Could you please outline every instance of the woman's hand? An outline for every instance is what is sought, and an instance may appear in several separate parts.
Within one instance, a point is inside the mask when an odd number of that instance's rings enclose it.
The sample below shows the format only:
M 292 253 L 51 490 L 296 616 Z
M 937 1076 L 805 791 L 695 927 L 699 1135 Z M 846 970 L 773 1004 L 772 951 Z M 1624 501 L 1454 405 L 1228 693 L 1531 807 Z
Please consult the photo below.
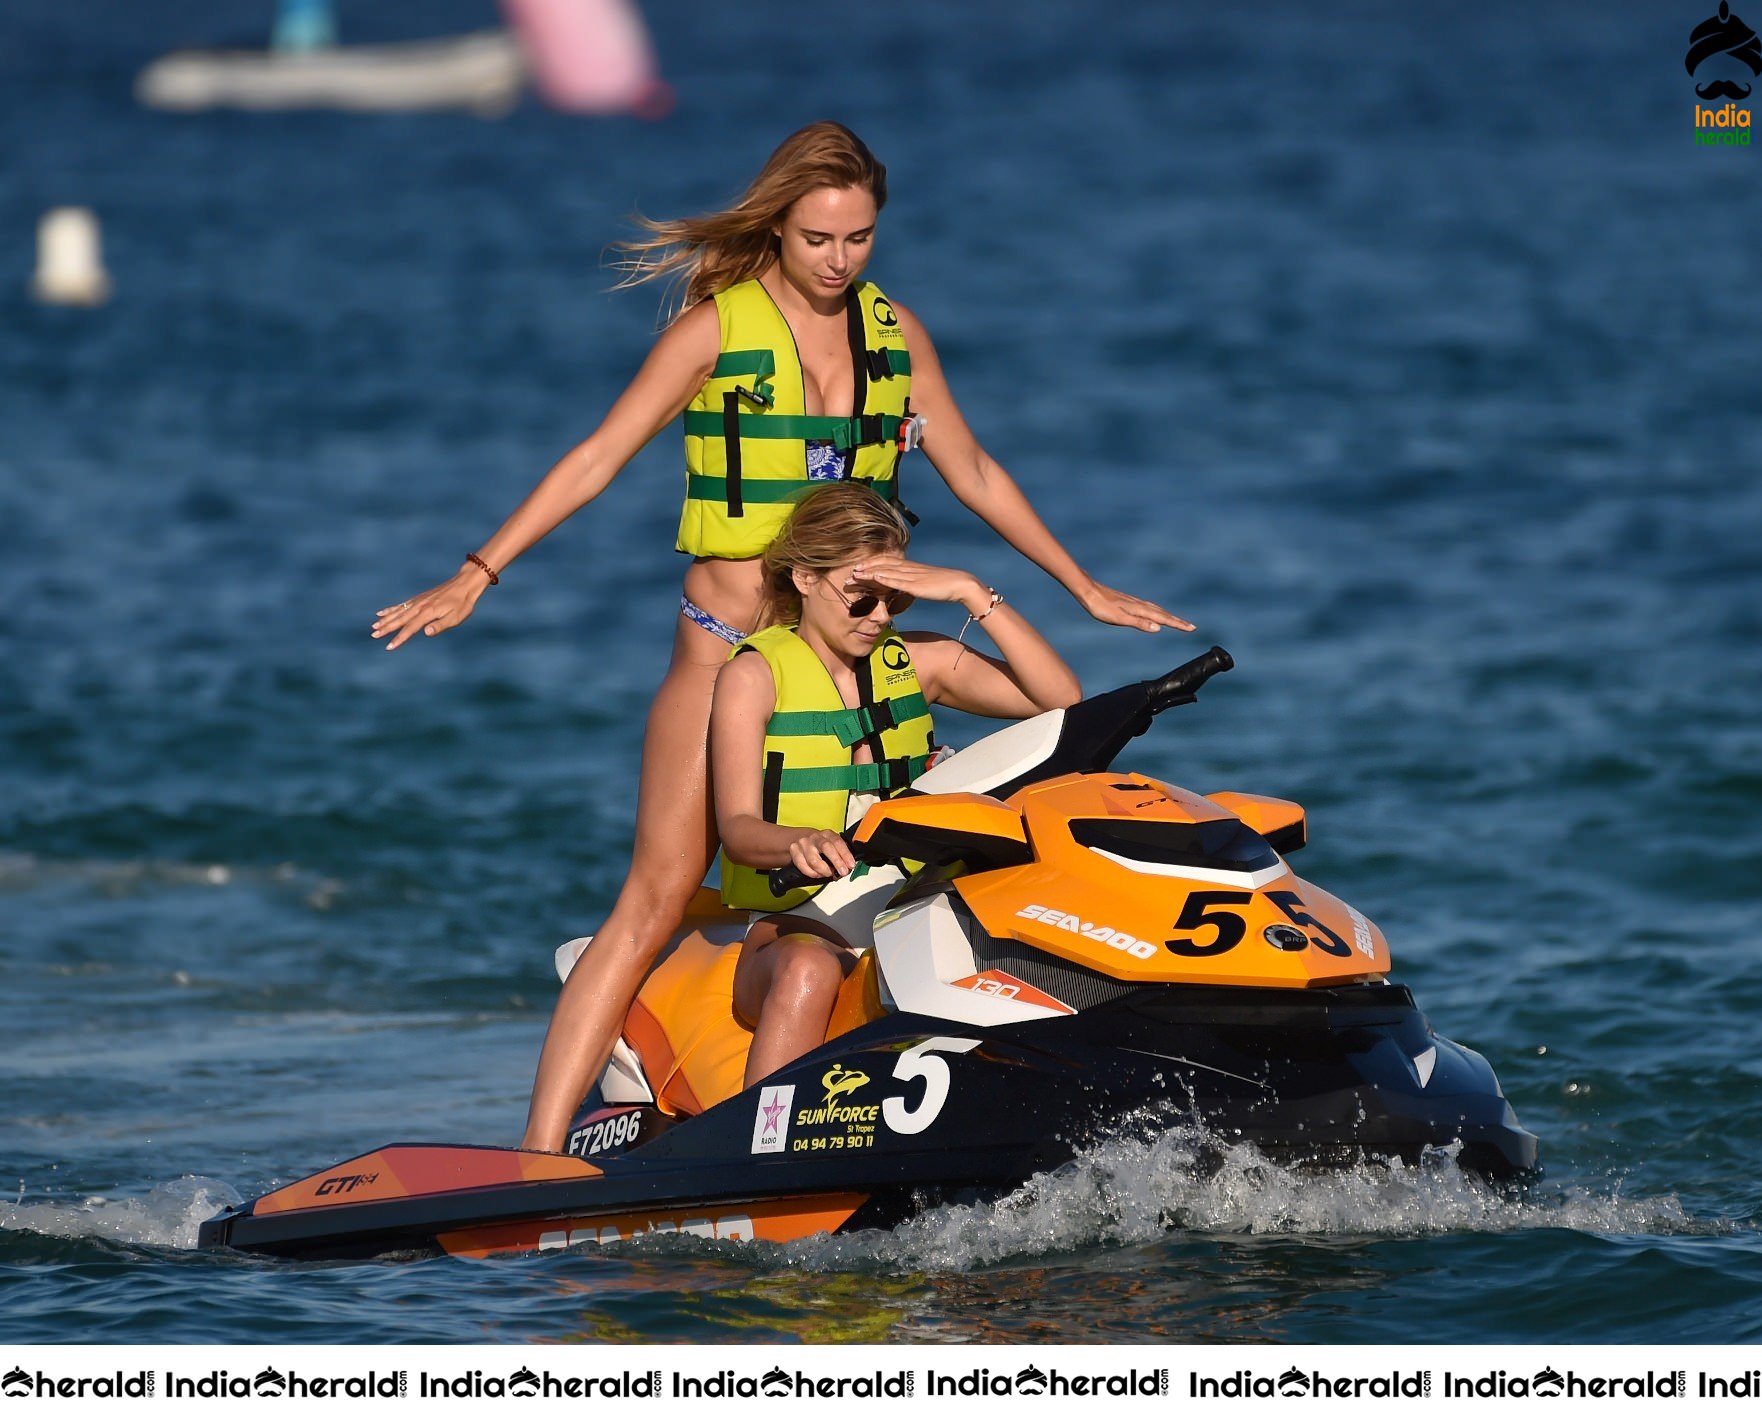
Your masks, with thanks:
M 846 593 L 862 585 L 902 591 L 918 599 L 961 604 L 972 614 L 980 613 L 990 604 L 991 590 L 972 573 L 910 561 L 895 555 L 882 555 L 865 559 L 855 565 L 843 589 Z
M 1122 592 L 1098 583 L 1090 583 L 1088 589 L 1078 595 L 1079 602 L 1092 617 L 1104 623 L 1134 628 L 1153 633 L 1165 627 L 1189 632 L 1195 629 L 1193 624 L 1172 614 L 1156 603 Z
M 854 870 L 856 861 L 849 846 L 840 833 L 829 830 L 819 830 L 800 837 L 790 844 L 789 851 L 792 863 L 806 877 L 815 880 L 842 877 Z
M 393 638 L 385 648 L 395 650 L 419 631 L 431 637 L 458 625 L 470 616 L 478 599 L 490 584 L 485 573 L 474 564 L 468 563 L 450 579 L 408 601 L 380 610 L 372 628 L 373 639 Z

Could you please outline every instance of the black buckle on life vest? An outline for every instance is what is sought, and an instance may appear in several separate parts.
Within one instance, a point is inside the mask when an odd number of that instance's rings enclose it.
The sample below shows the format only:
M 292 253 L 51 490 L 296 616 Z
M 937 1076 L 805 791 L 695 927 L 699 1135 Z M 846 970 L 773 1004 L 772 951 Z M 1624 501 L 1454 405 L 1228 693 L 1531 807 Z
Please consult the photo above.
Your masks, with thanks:
M 773 396 L 761 389 L 750 390 L 743 386 L 737 384 L 734 389 L 735 394 L 763 409 L 769 409 L 774 406 L 775 401 Z
M 871 380 L 892 378 L 893 372 L 887 349 L 867 349 L 865 353 L 867 362 L 867 374 Z
M 858 432 L 857 446 L 864 446 L 880 444 L 886 441 L 883 429 L 883 416 L 879 414 L 863 414 L 855 417 L 855 422 Z
M 891 792 L 908 787 L 911 781 L 909 756 L 898 756 L 884 761 L 882 777 L 885 791 Z
M 897 728 L 893 701 L 884 699 L 865 707 L 870 732 L 885 732 Z

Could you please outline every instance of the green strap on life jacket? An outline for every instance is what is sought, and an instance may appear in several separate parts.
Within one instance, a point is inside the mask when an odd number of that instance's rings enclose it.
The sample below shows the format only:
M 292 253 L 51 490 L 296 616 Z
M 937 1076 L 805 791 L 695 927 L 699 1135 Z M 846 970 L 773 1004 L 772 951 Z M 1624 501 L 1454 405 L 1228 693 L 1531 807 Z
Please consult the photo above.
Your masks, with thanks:
M 804 710 L 774 712 L 765 729 L 768 737 L 835 735 L 842 746 L 850 748 L 871 734 L 887 730 L 916 717 L 929 714 L 929 704 L 921 692 L 899 698 L 837 711 Z
M 866 352 L 871 363 L 869 372 L 871 376 L 884 378 L 896 375 L 909 375 L 911 371 L 911 361 L 909 351 L 902 348 L 887 347 L 876 349 L 870 349 Z
M 841 451 L 896 442 L 903 419 L 897 415 L 884 414 L 841 417 L 804 415 L 752 414 L 741 412 L 736 416 L 740 439 L 753 439 L 828 442 Z M 687 436 L 723 438 L 726 432 L 727 414 L 719 411 L 688 409 L 684 415 L 684 431 Z
M 719 355 L 710 377 L 715 379 L 751 376 L 758 380 L 767 380 L 776 373 L 775 353 L 768 349 L 722 351 Z M 909 350 L 887 347 L 866 350 L 868 373 L 873 377 L 883 378 L 911 374 L 911 359 Z
M 742 483 L 742 497 L 745 502 L 757 504 L 772 504 L 788 502 L 798 498 L 812 483 L 769 480 Z M 700 474 L 688 474 L 688 497 L 719 502 L 725 501 L 727 493 L 727 479 Z M 897 479 L 858 480 L 890 503 L 896 497 Z
M 775 353 L 769 349 L 723 351 L 719 355 L 711 375 L 711 379 L 751 376 L 760 381 L 767 380 L 776 373 L 776 362 Z
M 852 793 L 890 793 L 907 786 L 927 769 L 932 755 L 924 754 L 879 762 L 805 768 L 782 768 L 779 786 L 783 793 L 817 793 L 843 790 Z

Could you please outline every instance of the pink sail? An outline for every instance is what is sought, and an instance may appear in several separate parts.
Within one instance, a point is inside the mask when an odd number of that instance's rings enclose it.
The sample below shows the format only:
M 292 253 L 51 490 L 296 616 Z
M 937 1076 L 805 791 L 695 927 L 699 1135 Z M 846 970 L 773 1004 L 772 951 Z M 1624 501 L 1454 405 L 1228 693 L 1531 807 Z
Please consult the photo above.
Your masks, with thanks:
M 661 118 L 672 106 L 672 91 L 659 77 L 652 43 L 635 0 L 500 0 L 528 63 L 538 92 L 552 107 L 575 113 L 608 114 L 632 113 L 645 118 Z

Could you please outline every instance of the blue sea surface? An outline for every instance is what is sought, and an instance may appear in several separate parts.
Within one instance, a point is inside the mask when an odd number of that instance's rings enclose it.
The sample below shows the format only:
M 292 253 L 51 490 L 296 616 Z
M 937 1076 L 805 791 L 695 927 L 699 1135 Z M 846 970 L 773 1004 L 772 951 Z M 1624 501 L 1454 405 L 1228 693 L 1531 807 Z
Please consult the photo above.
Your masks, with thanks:
M 1762 398 L 1762 153 L 1694 145 L 1686 37 L 1710 5 L 1134 4 L 1081 12 L 1040 1 L 749 8 L 651 0 L 647 12 L 679 108 L 662 123 L 568 118 L 527 103 L 510 116 L 159 115 L 133 103 L 135 72 L 179 44 L 258 42 L 270 7 L 227 0 L 9 0 L 0 25 L 0 955 L 0 1341 L 801 1341 L 1758 1342 L 1762 1329 Z M 1120 761 L 1190 786 L 1293 797 L 1311 814 L 1302 871 L 1374 917 L 1435 1026 L 1486 1054 L 1544 1152 L 1545 1178 L 1521 1197 L 1492 1193 L 1451 1167 L 1302 1176 L 1244 1154 L 1195 1174 L 1188 1137 L 1113 1145 L 989 1208 L 941 1208 L 896 1231 L 747 1249 L 677 1239 L 494 1263 L 294 1265 L 194 1252 L 195 1227 L 220 1205 L 394 1138 L 515 1142 L 553 993 L 552 946 L 594 928 L 622 880 L 643 721 L 676 617 L 678 436 L 659 436 L 600 500 L 518 563 L 463 630 L 386 656 L 366 635 L 374 610 L 444 578 L 607 408 L 654 338 L 656 294 L 614 292 L 600 255 L 631 215 L 700 212 L 732 198 L 783 134 L 822 115 L 851 122 L 889 166 L 892 190 L 869 273 L 927 323 L 967 419 L 1085 566 L 1198 622 L 1193 638 L 1103 628 L 956 504 L 922 460 L 907 469 L 923 558 L 973 568 L 1047 629 L 1092 689 L 1144 677 L 1220 641 L 1240 665 Z M 98 212 L 116 295 L 96 311 L 37 306 L 26 290 L 37 217 L 64 202 Z M 344 4 L 346 40 L 457 32 L 495 21 L 487 0 Z

